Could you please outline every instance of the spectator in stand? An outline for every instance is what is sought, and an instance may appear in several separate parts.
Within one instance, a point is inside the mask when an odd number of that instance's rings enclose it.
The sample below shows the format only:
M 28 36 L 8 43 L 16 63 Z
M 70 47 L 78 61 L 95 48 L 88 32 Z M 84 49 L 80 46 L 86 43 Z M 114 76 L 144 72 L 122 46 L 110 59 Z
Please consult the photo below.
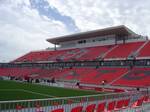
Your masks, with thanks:
M 108 82 L 105 80 L 104 80 L 101 82 L 103 86 Z
M 55 78 L 54 76 L 51 80 L 52 83 L 56 83 Z

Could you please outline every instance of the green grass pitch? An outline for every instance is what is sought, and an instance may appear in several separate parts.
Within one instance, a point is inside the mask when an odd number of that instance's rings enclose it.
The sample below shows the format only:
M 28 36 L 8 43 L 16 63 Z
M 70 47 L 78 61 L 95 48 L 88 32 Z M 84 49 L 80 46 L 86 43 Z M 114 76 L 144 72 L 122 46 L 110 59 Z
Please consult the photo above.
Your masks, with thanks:
M 0 80 L 0 101 L 15 100 L 19 100 L 36 99 L 50 98 L 57 97 L 65 97 L 78 96 L 89 95 L 98 94 L 102 94 L 99 92 L 91 91 L 87 91 L 71 89 L 60 88 L 56 87 L 52 87 L 40 85 L 34 84 L 22 83 L 11 81 L 6 81 Z

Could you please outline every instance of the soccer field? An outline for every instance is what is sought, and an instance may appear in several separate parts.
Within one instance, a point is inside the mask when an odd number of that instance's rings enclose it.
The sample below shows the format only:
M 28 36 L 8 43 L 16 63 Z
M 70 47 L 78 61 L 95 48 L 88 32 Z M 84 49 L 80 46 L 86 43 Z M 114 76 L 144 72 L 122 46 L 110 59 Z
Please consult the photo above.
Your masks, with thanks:
M 104 94 L 100 92 L 91 91 L 87 91 L 71 89 L 60 88 L 56 87 L 52 87 L 40 85 L 34 84 L 22 83 L 11 81 L 6 81 L 0 80 L 0 101 L 13 100 L 20 100 L 35 99 L 52 98 L 63 97 L 80 96 L 89 95 L 100 94 Z

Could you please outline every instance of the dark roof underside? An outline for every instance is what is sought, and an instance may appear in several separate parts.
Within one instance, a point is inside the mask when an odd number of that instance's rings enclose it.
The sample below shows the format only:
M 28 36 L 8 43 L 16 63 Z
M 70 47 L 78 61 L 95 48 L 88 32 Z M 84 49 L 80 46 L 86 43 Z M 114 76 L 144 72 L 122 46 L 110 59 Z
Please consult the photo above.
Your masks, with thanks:
M 82 39 L 86 39 L 100 36 L 113 35 L 115 35 L 119 37 L 120 36 L 121 38 L 121 36 L 123 37 L 133 35 L 137 35 L 137 34 L 130 30 L 130 29 L 123 25 L 119 26 L 112 27 L 101 29 L 90 31 L 78 33 L 69 35 L 65 35 L 65 36 L 58 37 L 47 39 L 47 41 L 54 44 L 58 44 L 62 42 L 77 40 Z

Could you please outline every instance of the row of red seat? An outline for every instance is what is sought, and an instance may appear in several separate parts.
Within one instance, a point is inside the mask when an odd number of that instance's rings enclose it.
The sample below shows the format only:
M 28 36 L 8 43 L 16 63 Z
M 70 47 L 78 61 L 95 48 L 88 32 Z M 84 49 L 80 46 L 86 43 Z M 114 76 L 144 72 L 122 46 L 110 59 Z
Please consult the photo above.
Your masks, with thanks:
M 136 108 L 142 106 L 143 103 L 145 103 L 149 102 L 149 97 L 147 96 L 142 96 L 142 97 L 138 99 L 130 105 L 130 98 L 126 99 L 116 100 L 118 101 L 114 100 L 106 102 L 102 102 L 97 105 L 96 104 L 92 104 L 88 105 L 85 109 L 85 112 L 106 112 L 117 111 L 129 108 Z M 72 112 L 82 112 L 83 110 L 83 106 L 76 106 L 78 107 L 74 107 L 71 111 Z M 50 111 L 53 112 L 64 112 L 64 110 L 62 107 L 61 109 L 57 109 Z
M 61 61 L 78 60 L 93 60 L 101 58 L 108 59 L 114 59 L 118 58 L 125 59 L 127 58 L 136 52 L 145 42 L 134 42 L 130 43 L 114 45 L 109 45 L 103 46 L 91 47 L 81 48 L 71 49 L 63 50 L 45 51 L 39 51 L 31 52 L 13 61 L 16 62 L 27 62 L 44 61 Z M 150 42 L 148 42 L 139 52 L 137 56 L 138 57 L 149 57 L 150 55 L 150 54 L 148 51 L 150 47 Z
M 125 59 L 129 57 L 127 56 L 129 56 L 135 52 L 136 52 L 136 51 L 140 46 L 144 44 L 144 42 L 135 42 L 133 43 L 119 44 L 118 47 L 117 47 L 110 52 L 109 51 L 108 55 L 106 55 L 105 59 L 109 59 L 112 58 L 110 59 L 119 58 L 125 58 Z
M 150 81 L 150 68 L 133 68 L 130 72 L 130 69 L 126 68 L 117 68 L 111 67 L 113 68 L 107 67 L 101 67 L 101 68 L 94 69 L 96 68 L 75 68 L 69 69 L 71 68 L 59 69 L 52 69 L 34 68 L 0 68 L 0 76 L 10 76 L 23 77 L 27 76 L 31 77 L 35 79 L 46 78 L 44 79 L 49 79 L 53 78 L 61 80 L 77 80 L 81 82 L 79 83 L 90 84 L 102 84 L 103 81 L 105 81 L 105 84 L 111 84 L 114 86 L 130 86 L 139 87 L 150 86 L 149 79 Z
M 150 80 L 150 68 L 146 67 L 148 68 L 141 68 L 137 67 L 139 68 L 133 68 L 130 72 L 126 74 L 122 77 L 114 82 L 112 85 L 114 86 L 118 85 L 116 86 L 128 86 L 132 87 L 130 86 L 137 87 L 141 87 L 150 86 L 150 82 L 149 84 Z
M 14 62 L 27 62 L 44 61 L 61 61 L 78 60 L 93 60 L 100 56 L 107 51 L 108 51 L 109 48 L 113 46 L 106 46 L 104 47 L 96 47 L 82 48 L 70 49 L 66 50 L 62 50 L 48 51 L 39 51 L 31 52 L 15 60 Z
M 126 72 L 127 72 L 128 69 L 126 68 L 109 68 L 106 67 L 102 68 L 97 68 L 99 69 L 91 68 L 83 68 L 61 69 L 48 69 L 30 68 L 0 68 L 0 75 L 3 76 L 10 76 L 23 77 L 28 76 L 36 79 L 39 78 L 39 79 L 42 78 L 49 79 L 53 77 L 57 78 L 55 79 L 68 80 L 77 80 L 81 82 L 81 83 L 94 84 L 102 84 L 100 83 L 104 80 L 106 80 L 108 84 L 109 83 L 117 78 Z

